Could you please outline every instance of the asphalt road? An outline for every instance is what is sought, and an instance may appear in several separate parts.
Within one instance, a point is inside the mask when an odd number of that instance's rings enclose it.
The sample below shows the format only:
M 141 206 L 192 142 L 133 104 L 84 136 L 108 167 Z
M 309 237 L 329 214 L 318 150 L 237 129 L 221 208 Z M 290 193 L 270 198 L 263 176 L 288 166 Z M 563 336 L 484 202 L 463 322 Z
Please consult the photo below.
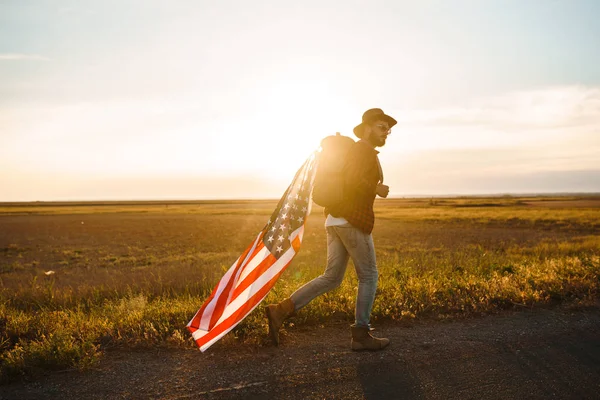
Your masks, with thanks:
M 56 372 L 29 382 L 19 382 L 0 387 L 0 399 L 193 399 L 197 398 L 292 399 L 504 399 L 600 399 L 600 308 L 576 309 L 563 308 L 529 310 L 449 322 L 441 321 L 424 321 L 407 324 L 386 323 L 376 333 L 391 338 L 391 345 L 382 352 L 360 353 L 349 351 L 349 332 L 347 322 L 333 322 L 317 327 L 296 327 L 288 330 L 279 348 L 254 344 L 218 344 L 205 353 L 190 349 L 149 349 L 133 351 L 111 351 L 96 368 L 83 372 L 72 371 Z

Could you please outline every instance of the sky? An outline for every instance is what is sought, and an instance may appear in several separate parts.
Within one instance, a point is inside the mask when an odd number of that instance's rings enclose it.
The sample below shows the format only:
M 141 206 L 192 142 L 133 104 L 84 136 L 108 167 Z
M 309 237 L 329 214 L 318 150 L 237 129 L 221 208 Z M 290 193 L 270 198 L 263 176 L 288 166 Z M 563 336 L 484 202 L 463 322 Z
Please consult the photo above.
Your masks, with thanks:
M 563 192 L 600 192 L 600 23 L 600 2 L 594 0 L 462 1 L 252 1 L 62 0 L 0 0 L 0 201 L 278 198 L 323 137 L 338 132 L 350 136 L 365 110 L 377 107 L 399 120 L 379 156 L 391 196 Z

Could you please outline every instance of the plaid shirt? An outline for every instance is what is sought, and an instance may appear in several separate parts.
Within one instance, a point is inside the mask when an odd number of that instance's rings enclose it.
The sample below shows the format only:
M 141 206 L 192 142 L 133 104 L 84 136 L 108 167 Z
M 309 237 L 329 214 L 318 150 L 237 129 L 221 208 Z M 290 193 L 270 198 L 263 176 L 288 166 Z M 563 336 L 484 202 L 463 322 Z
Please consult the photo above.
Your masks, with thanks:
M 364 140 L 360 140 L 353 145 L 348 155 L 346 164 L 344 168 L 345 181 L 344 194 L 345 199 L 342 204 L 331 209 L 325 209 L 325 215 L 330 214 L 336 217 L 343 217 L 353 226 L 368 234 L 372 232 L 374 224 L 374 215 L 373 206 L 376 195 L 376 187 L 382 180 L 382 174 L 377 154 L 379 153 L 370 143 Z

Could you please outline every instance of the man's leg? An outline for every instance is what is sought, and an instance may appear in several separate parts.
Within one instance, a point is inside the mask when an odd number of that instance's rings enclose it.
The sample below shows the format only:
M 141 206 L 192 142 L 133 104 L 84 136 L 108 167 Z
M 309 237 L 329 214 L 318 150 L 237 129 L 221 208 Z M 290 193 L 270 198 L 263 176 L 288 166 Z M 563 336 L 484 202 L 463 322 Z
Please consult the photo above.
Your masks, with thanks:
M 349 257 L 348 252 L 339 236 L 333 227 L 327 227 L 327 239 L 328 243 L 327 252 L 327 266 L 323 274 L 307 283 L 294 292 L 291 296 L 296 311 L 308 304 L 314 298 L 339 286 L 343 280 Z
M 370 326 L 370 317 L 375 297 L 378 281 L 378 273 L 374 245 L 372 235 L 368 235 L 357 229 L 357 249 L 356 254 L 352 255 L 359 282 L 355 313 L 355 326 Z
M 269 324 L 269 333 L 275 344 L 279 344 L 279 330 L 284 320 L 298 310 L 303 307 L 316 297 L 324 293 L 337 287 L 342 282 L 347 264 L 349 259 L 349 255 L 343 243 L 333 228 L 334 227 L 327 227 L 328 255 L 328 261 L 326 269 L 323 274 L 304 285 L 293 293 L 291 297 L 278 304 L 271 304 L 266 306 L 266 312 Z
M 377 287 L 378 273 L 374 245 L 372 235 L 363 232 L 349 224 L 341 226 L 335 227 L 340 238 L 344 244 L 355 266 L 359 282 L 355 313 L 355 326 L 369 326 L 370 316 L 374 300 Z
M 355 324 L 351 327 L 353 336 L 352 345 L 352 350 L 377 350 L 389 345 L 389 340 L 372 337 L 369 332 L 370 328 L 370 317 L 377 287 L 378 273 L 374 245 L 371 233 L 367 234 L 349 224 L 336 227 L 339 236 L 344 243 L 355 266 L 359 282 L 356 302 L 355 315 Z

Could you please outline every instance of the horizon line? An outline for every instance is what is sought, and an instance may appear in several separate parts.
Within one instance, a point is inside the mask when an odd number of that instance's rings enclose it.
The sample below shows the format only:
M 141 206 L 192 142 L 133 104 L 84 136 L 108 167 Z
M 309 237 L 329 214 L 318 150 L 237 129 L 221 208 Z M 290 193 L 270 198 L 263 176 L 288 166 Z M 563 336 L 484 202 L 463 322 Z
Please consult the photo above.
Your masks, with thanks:
M 207 202 L 238 201 L 246 202 L 251 201 L 275 201 L 280 199 L 280 197 L 266 197 L 262 198 L 256 197 L 230 197 L 228 198 L 198 198 L 194 199 L 186 198 L 144 198 L 122 199 L 115 198 L 111 199 L 90 199 L 84 200 L 80 199 L 60 200 L 40 200 L 18 201 L 0 201 L 0 205 L 53 203 L 125 203 L 134 202 L 157 203 L 184 203 Z M 593 192 L 508 192 L 488 193 L 466 194 L 457 193 L 453 194 L 417 194 L 393 195 L 386 198 L 387 199 L 453 198 L 466 198 L 471 197 L 475 198 L 516 197 L 551 197 L 556 196 L 560 197 L 567 196 L 589 196 L 593 197 L 600 196 L 600 191 Z M 376 200 L 385 200 L 378 197 Z

